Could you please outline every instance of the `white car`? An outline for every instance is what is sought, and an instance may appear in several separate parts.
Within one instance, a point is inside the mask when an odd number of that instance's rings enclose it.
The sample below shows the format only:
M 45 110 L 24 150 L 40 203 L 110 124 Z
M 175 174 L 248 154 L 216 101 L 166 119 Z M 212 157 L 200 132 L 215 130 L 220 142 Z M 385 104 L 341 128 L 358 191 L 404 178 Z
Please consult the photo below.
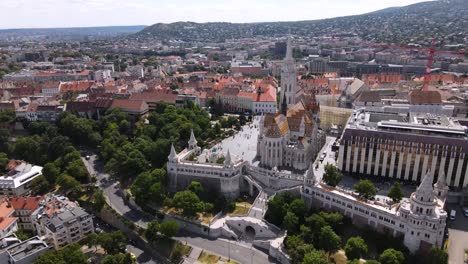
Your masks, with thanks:
M 465 207 L 464 206 L 463 211 L 464 216 L 468 217 L 468 207 Z
M 455 220 L 456 215 L 456 211 L 455 210 L 451 210 L 450 213 L 450 220 L 453 220 L 451 221 Z

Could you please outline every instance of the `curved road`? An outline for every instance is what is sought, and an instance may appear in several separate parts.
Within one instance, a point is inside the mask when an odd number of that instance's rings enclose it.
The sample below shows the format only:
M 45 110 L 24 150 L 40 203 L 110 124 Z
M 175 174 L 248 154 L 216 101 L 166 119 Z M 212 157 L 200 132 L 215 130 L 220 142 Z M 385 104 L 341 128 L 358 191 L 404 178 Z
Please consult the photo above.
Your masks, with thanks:
M 95 175 L 97 179 L 97 184 L 103 191 L 108 204 L 118 213 L 142 228 L 146 228 L 149 222 L 154 219 L 143 212 L 132 208 L 124 202 L 118 183 L 108 174 L 104 172 L 103 165 L 96 157 L 96 155 L 90 155 L 89 161 L 84 158 L 82 159 L 90 175 Z M 183 236 L 175 237 L 175 239 L 188 244 L 193 247 L 197 247 L 227 258 L 229 257 L 243 264 L 252 263 L 266 264 L 271 263 L 275 263 L 275 261 L 269 258 L 267 254 L 251 247 L 251 245 L 238 242 L 221 239 L 210 240 L 205 238 L 187 235 Z M 138 256 L 144 253 L 134 247 L 130 247 L 130 252 L 135 251 L 134 253 Z M 142 261 L 146 263 L 154 263 L 153 260 L 145 258 Z

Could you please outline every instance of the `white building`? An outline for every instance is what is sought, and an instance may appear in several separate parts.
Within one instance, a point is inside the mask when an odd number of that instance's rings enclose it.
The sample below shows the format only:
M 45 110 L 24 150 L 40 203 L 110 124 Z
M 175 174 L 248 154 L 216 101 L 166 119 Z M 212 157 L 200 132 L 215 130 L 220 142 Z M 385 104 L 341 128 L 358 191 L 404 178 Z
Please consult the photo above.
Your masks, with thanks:
M 137 65 L 133 66 L 128 66 L 126 70 L 130 75 L 130 76 L 138 78 L 143 78 L 144 76 L 144 67 L 140 65 Z
M 40 204 L 39 209 L 35 211 L 32 215 L 35 221 L 36 230 L 38 235 L 46 237 L 46 240 L 57 249 L 59 249 L 71 243 L 75 243 L 86 237 L 90 233 L 94 231 L 92 216 L 85 211 L 75 202 L 70 201 L 66 197 L 54 195 L 48 195 Z
M 8 173 L 0 178 L 0 195 L 17 196 L 22 196 L 30 192 L 30 186 L 32 181 L 36 178 L 42 175 L 42 167 L 30 164 L 23 161 L 11 160 L 7 166 Z
M 428 172 L 415 192 L 411 194 L 410 198 L 404 198 L 400 203 L 394 204 L 390 204 L 387 200 L 373 201 L 365 201 L 352 192 L 328 186 L 322 183 L 318 182 L 313 174 L 313 168 L 311 167 L 308 172 L 302 194 L 302 198 L 310 205 L 314 207 L 330 211 L 337 211 L 348 217 L 350 217 L 355 225 L 364 225 L 369 226 L 379 232 L 386 232 L 396 237 L 402 237 L 404 243 L 413 254 L 419 250 L 428 251 L 433 246 L 441 247 L 443 243 L 447 214 L 444 208 L 444 204 L 448 189 L 445 183 L 444 175 L 440 173 L 437 183 L 433 185 L 433 173 Z
M 407 181 L 421 182 L 425 173 L 428 169 L 433 174 L 446 174 L 446 180 L 449 186 L 461 188 L 468 186 L 468 150 L 467 127 L 459 124 L 456 120 L 446 116 L 413 113 L 405 114 L 396 114 L 376 112 L 368 112 L 364 110 L 356 110 L 348 121 L 340 140 L 338 163 L 337 167 L 341 170 L 348 173 L 390 178 Z
M 107 69 L 103 69 L 105 70 L 98 70 L 94 72 L 94 80 L 97 82 L 107 82 L 107 81 L 112 79 L 111 70 Z
M 205 149 L 202 154 L 201 149 L 198 145 L 192 130 L 188 148 L 177 154 L 174 147 L 172 145 L 167 165 L 167 171 L 169 179 L 169 190 L 174 191 L 184 190 L 189 186 L 192 181 L 197 181 L 203 184 L 205 188 L 211 189 L 219 192 L 229 198 L 236 198 L 240 192 L 240 178 L 242 165 L 246 164 L 240 160 L 233 161 L 229 150 L 225 153 L 211 152 Z
M 44 253 L 49 249 L 49 245 L 43 240 L 39 237 L 35 236 L 19 243 L 9 246 L 6 250 L 7 254 L 6 258 L 0 259 L 0 263 L 3 263 L 2 261 L 6 261 L 5 263 L 12 264 L 28 264 L 33 263 L 36 258 Z

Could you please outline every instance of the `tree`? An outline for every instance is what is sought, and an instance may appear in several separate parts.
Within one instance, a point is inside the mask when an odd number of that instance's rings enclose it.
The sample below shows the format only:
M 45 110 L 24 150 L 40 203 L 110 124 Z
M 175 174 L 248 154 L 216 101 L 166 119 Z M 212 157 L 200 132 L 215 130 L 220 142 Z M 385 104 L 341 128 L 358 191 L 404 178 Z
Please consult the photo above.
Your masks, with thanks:
M 130 264 L 134 263 L 134 262 L 130 253 L 125 253 L 127 254 L 121 253 L 117 253 L 119 254 L 111 255 L 106 255 L 102 261 L 101 260 L 100 264 Z
M 427 258 L 426 263 L 431 264 L 447 264 L 448 262 L 448 256 L 447 252 L 437 247 L 432 247 Z
M 289 210 L 295 214 L 299 219 L 303 219 L 307 211 L 307 207 L 303 199 L 295 199 L 289 206 Z
M 405 260 L 403 253 L 394 249 L 390 248 L 388 250 L 387 248 L 384 252 L 383 251 L 379 257 L 379 262 L 382 264 L 400 264 L 404 263 L 404 258 Z
M 81 251 L 80 246 L 81 245 L 75 244 L 71 244 L 66 247 L 60 250 L 59 254 L 65 262 L 65 263 L 70 264 L 83 264 L 88 263 L 87 260 L 88 259 L 85 254 Z
M 360 237 L 352 237 L 348 239 L 344 248 L 346 255 L 348 259 L 359 259 L 365 257 L 368 252 L 368 248 L 367 245 L 364 240 Z
M 96 247 L 95 248 L 95 252 L 97 249 L 98 244 L 99 246 L 99 235 L 93 232 L 94 233 L 91 233 L 87 236 L 86 240 L 88 248 Z
M 43 175 L 41 175 L 32 180 L 31 185 L 31 189 L 33 194 L 40 195 L 46 194 L 50 189 L 51 185 L 50 184 Z
M 106 203 L 106 200 L 103 192 L 102 189 L 98 189 L 94 191 L 93 196 L 93 207 L 96 212 L 100 212 Z
M 160 226 L 158 221 L 156 220 L 154 220 L 149 223 L 147 228 L 145 232 L 145 236 L 150 243 L 154 243 L 157 239 Z
M 322 249 L 328 252 L 334 251 L 339 249 L 340 247 L 341 242 L 341 238 L 334 232 L 330 226 L 324 226 L 320 231 L 318 235 L 318 239 L 321 250 Z
M 175 236 L 179 230 L 179 223 L 174 220 L 167 220 L 169 221 L 164 221 L 164 222 L 160 224 L 160 231 L 162 235 L 169 238 Z
M 388 195 L 395 203 L 399 202 L 403 197 L 404 196 L 403 191 L 399 182 L 394 182 L 394 183 L 389 190 Z
M 369 199 L 374 197 L 376 195 L 377 191 L 373 183 L 369 180 L 360 180 L 358 183 L 353 186 L 353 187 L 357 193 L 359 193 L 360 196 L 365 199 Z
M 337 212 L 329 213 L 321 211 L 319 214 L 324 220 L 324 221 L 334 229 L 338 228 L 343 222 L 343 216 L 341 213 Z
M 82 188 L 79 182 L 74 178 L 68 175 L 61 175 L 58 179 L 57 183 L 61 186 L 62 189 L 68 193 L 72 193 L 77 194 L 75 193 L 81 192 Z
M 278 226 L 281 226 L 284 218 L 287 212 L 287 204 L 285 201 L 284 196 L 280 195 L 276 195 L 269 201 L 268 202 L 268 209 L 266 213 L 265 218 L 270 222 Z
M 305 254 L 302 264 L 329 264 L 332 262 L 328 261 L 328 258 L 325 252 L 324 251 L 314 250 L 313 250 L 306 254 Z
M 323 175 L 323 179 L 327 185 L 334 187 L 341 181 L 343 177 L 342 173 L 338 171 L 336 167 L 330 164 L 326 164 L 325 167 L 325 174 Z
M 176 193 L 173 198 L 173 205 L 177 208 L 182 209 L 185 216 L 194 216 L 197 212 L 201 212 L 203 208 L 203 204 L 199 199 L 199 198 L 196 194 L 191 191 L 182 191 Z
M 0 172 L 4 172 L 9 161 L 8 157 L 6 153 L 0 152 Z
M 124 251 L 126 244 L 126 238 L 121 231 L 114 231 L 116 232 L 108 233 L 101 233 L 99 236 L 99 243 L 106 252 L 106 253 L 111 254 L 116 254 Z
M 44 253 L 45 254 L 40 255 L 35 259 L 33 263 L 36 264 L 67 264 L 63 259 L 57 252 L 58 251 L 50 250 L 49 250 Z
M 297 231 L 297 227 L 299 222 L 299 218 L 292 212 L 287 212 L 283 220 L 283 227 L 291 234 L 295 233 Z
M 317 214 L 312 214 L 312 215 L 306 218 L 306 223 L 308 227 L 312 230 L 320 230 L 324 227 L 328 225 L 324 218 L 321 215 Z
M 45 177 L 49 183 L 51 183 L 55 184 L 56 181 L 58 176 L 60 175 L 60 169 L 54 164 L 56 163 L 46 163 L 43 168 L 42 173 Z
M 188 190 L 192 191 L 194 193 L 199 196 L 200 195 L 201 195 L 204 190 L 204 189 L 201 183 L 196 181 L 192 181 L 188 187 Z

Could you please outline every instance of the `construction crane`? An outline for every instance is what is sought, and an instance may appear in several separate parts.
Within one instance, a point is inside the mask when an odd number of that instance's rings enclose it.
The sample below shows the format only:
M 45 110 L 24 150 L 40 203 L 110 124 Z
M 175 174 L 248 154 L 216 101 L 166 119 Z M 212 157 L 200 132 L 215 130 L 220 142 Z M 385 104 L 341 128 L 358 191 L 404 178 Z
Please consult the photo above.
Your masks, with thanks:
M 364 45 L 372 47 L 380 47 L 384 49 L 397 49 L 408 50 L 423 51 L 428 51 L 428 61 L 427 59 L 426 69 L 423 86 L 422 86 L 421 90 L 426 91 L 428 90 L 430 81 L 431 79 L 432 67 L 434 59 L 436 53 L 442 53 L 458 55 L 464 55 L 466 51 L 459 51 L 439 50 L 435 50 L 436 38 L 433 38 L 431 42 L 431 47 L 427 50 L 427 48 L 417 47 L 408 47 L 391 44 L 372 43 L 368 42 L 357 42 L 356 44 Z
M 426 73 L 424 77 L 424 82 L 422 88 L 423 91 L 427 91 L 429 87 L 429 83 L 431 78 L 431 74 L 432 66 L 434 60 L 435 50 L 435 46 L 436 38 L 433 38 L 431 43 L 431 47 L 429 50 L 429 54 L 427 63 L 426 68 Z

